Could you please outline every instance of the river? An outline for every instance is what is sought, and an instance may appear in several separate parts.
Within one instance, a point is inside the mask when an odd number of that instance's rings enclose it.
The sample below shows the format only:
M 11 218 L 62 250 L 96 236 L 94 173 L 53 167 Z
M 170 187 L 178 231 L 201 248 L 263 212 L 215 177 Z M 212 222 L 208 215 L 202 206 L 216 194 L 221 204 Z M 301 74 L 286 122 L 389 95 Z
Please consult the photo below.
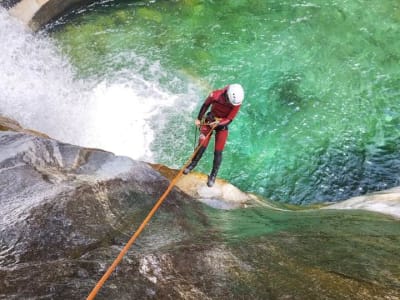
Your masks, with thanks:
M 245 87 L 246 97 L 238 116 L 230 126 L 230 134 L 219 176 L 247 191 L 257 193 L 274 200 L 299 204 L 339 200 L 400 185 L 400 109 L 398 103 L 400 92 L 400 4 L 397 0 L 371 1 L 246 1 L 211 1 L 187 0 L 182 1 L 107 1 L 72 12 L 47 28 L 40 35 L 32 35 L 0 11 L 0 34 L 7 41 L 0 46 L 0 60 L 3 70 L 0 83 L 0 112 L 13 117 L 26 126 L 43 131 L 60 140 L 85 146 L 101 148 L 137 159 L 161 163 L 179 169 L 193 150 L 195 131 L 192 123 L 204 99 L 211 90 L 237 81 Z M 212 162 L 211 146 L 197 170 L 208 173 Z

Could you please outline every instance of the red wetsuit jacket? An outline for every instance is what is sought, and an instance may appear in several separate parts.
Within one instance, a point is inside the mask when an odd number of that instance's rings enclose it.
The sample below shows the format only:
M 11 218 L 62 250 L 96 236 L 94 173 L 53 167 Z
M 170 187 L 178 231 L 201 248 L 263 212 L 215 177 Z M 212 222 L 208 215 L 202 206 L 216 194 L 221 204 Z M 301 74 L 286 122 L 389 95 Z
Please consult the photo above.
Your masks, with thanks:
M 201 120 L 211 104 L 211 112 L 214 117 L 221 119 L 218 125 L 224 126 L 229 124 L 236 116 L 240 108 L 240 105 L 236 106 L 232 105 L 227 98 L 226 92 L 227 88 L 226 86 L 225 88 L 213 91 L 207 98 L 202 106 L 198 115 L 198 119 Z
M 229 101 L 227 97 L 226 92 L 228 87 L 213 91 L 207 98 L 202 106 L 198 115 L 198 120 L 201 120 L 204 116 L 211 105 L 211 111 L 212 116 L 219 119 L 219 124 L 216 128 L 216 134 L 215 151 L 223 151 L 227 138 L 228 134 L 227 125 L 231 123 L 236 116 L 240 108 L 240 105 L 236 106 L 232 105 Z M 200 136 L 201 141 L 205 147 L 207 147 L 210 137 L 206 140 L 203 139 L 207 134 L 211 128 L 207 125 L 201 126 L 201 132 L 204 137 Z

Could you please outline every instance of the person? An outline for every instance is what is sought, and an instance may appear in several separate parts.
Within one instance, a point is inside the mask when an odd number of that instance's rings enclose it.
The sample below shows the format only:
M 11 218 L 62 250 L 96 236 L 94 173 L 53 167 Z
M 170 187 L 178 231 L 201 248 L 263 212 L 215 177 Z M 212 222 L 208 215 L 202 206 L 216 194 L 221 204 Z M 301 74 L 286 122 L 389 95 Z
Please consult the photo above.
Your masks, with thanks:
M 211 138 L 212 132 L 209 136 L 211 130 L 215 130 L 215 144 L 213 166 L 207 181 L 207 185 L 211 187 L 214 185 L 216 177 L 222 161 L 222 155 L 228 135 L 228 126 L 235 118 L 241 106 L 244 96 L 244 90 L 240 84 L 230 84 L 223 88 L 211 92 L 202 105 L 195 121 L 195 125 L 200 128 L 200 132 L 198 144 L 200 148 L 189 164 L 182 173 L 187 174 L 195 168 L 207 147 Z M 211 107 L 210 111 L 207 110 Z

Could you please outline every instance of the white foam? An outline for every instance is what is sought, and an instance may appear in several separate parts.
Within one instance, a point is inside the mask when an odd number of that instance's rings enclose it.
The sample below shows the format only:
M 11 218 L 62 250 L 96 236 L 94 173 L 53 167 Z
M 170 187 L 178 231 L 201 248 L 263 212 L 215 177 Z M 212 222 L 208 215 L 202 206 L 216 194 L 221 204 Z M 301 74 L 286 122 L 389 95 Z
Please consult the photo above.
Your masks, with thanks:
M 136 158 L 144 158 L 147 160 L 151 160 L 150 146 L 154 139 L 154 133 L 151 127 L 152 119 L 157 120 L 157 116 L 162 113 L 161 109 L 174 104 L 175 96 L 166 94 L 156 90 L 150 92 L 143 95 L 138 94 L 134 87 L 124 84 L 115 83 L 109 84 L 102 82 L 94 88 L 90 98 L 90 110 L 87 115 L 89 127 L 82 139 L 90 146 L 95 146 L 104 149 L 112 149 L 115 153 Z M 93 133 L 101 133 L 101 135 Z
M 152 161 L 150 146 L 154 139 L 154 122 L 160 124 L 163 117 L 163 109 L 170 108 L 176 105 L 176 101 L 192 99 L 192 107 L 195 103 L 194 96 L 174 94 L 161 88 L 158 82 L 164 71 L 158 62 L 142 62 L 151 78 L 147 80 L 135 70 L 127 69 L 106 75 L 102 78 L 79 80 L 75 80 L 75 72 L 67 58 L 62 55 L 54 42 L 49 37 L 35 35 L 9 16 L 4 9 L 0 9 L 0 34 L 2 41 L 0 45 L 0 114 L 8 116 L 20 122 L 22 126 L 41 131 L 58 140 L 82 146 L 99 148 L 137 159 Z M 144 58 L 134 57 L 135 53 L 129 53 L 129 59 L 141 62 Z M 184 109 L 192 109 L 191 104 L 186 102 Z

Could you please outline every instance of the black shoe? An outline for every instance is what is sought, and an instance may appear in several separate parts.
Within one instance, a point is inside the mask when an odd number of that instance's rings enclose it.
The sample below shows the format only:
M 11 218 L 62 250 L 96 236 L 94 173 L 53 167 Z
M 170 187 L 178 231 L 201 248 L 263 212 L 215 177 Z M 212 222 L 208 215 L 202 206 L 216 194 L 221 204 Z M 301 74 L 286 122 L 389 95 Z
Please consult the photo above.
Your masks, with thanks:
M 207 186 L 210 187 L 212 187 L 214 185 L 216 178 L 217 177 L 213 175 L 209 175 L 211 176 L 208 176 Z
M 206 149 L 206 147 L 201 147 L 198 151 L 194 158 L 192 159 L 191 163 L 187 166 L 183 172 L 184 175 L 186 175 L 192 171 L 194 169 L 201 158 L 203 154 Z
M 190 173 L 194 167 L 190 165 L 188 166 L 187 166 L 183 172 L 184 175 L 186 175 Z

